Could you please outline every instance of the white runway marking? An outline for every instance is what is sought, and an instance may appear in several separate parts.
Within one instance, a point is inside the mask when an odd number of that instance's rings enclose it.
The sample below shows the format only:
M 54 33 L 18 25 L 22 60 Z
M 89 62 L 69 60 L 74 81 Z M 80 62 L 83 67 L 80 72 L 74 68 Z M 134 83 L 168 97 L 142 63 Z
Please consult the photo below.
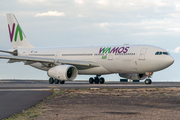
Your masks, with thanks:
M 0 89 L 0 91 L 48 91 L 53 90 L 51 88 L 49 89 Z M 56 90 L 60 90 L 58 89 L 53 89 Z
M 96 84 L 98 85 L 95 84 L 93 85 L 86 85 L 89 86 L 108 86 L 106 87 L 111 86 L 154 86 L 152 85 L 136 85 L 138 84 L 135 85 L 131 84 L 133 85 L 123 84 L 107 84 L 109 85 L 101 84 L 103 85 Z

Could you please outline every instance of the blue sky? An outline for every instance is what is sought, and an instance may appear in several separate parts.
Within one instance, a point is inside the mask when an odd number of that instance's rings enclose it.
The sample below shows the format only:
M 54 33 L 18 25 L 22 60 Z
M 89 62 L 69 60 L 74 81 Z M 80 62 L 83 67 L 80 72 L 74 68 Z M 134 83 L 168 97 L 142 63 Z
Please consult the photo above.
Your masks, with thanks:
M 3 50 L 11 49 L 6 17 L 6 13 L 14 13 L 20 24 L 27 38 L 32 45 L 36 47 L 59 46 L 91 46 L 102 45 L 141 44 L 145 44 L 157 46 L 168 50 L 175 60 L 175 63 L 167 69 L 154 73 L 152 80 L 155 81 L 180 81 L 179 73 L 180 59 L 179 55 L 180 49 L 180 1 L 176 0 L 0 0 L 0 37 L 1 35 L 0 44 L 0 48 Z M 0 60 L 0 78 L 33 79 L 48 79 L 47 73 L 28 66 L 23 65 L 23 63 L 18 63 L 8 64 L 6 60 Z M 108 80 L 118 80 L 121 78 L 116 74 L 112 75 L 108 75 L 102 76 Z M 89 76 L 77 76 L 77 79 L 89 79 Z

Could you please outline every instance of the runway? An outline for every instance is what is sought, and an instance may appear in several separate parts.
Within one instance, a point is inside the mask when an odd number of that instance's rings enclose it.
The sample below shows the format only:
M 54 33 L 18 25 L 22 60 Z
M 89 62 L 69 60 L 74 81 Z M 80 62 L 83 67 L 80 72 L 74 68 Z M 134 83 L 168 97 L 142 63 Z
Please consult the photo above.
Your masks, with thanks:
M 30 90 L 39 91 L 55 89 L 72 89 L 77 88 L 75 89 L 84 88 L 148 88 L 165 87 L 180 87 L 180 82 L 153 82 L 152 84 L 148 85 L 147 85 L 143 82 L 108 82 L 104 84 L 89 84 L 88 81 L 66 81 L 66 83 L 64 84 L 49 84 L 47 80 L 0 80 L 0 91 L 9 91 L 14 90 L 12 91 Z
M 86 81 L 79 81 L 75 82 L 71 81 L 68 81 L 64 84 L 49 84 L 48 81 L 44 80 L 0 80 L 0 119 L 6 118 L 14 114 L 14 113 L 18 113 L 22 111 L 27 109 L 32 106 L 35 105 L 47 96 L 51 95 L 53 92 L 49 90 L 56 89 L 67 89 L 94 88 L 130 88 L 128 89 L 135 88 L 151 88 L 170 87 L 180 87 L 180 83 L 178 82 L 154 82 L 150 85 L 145 85 L 144 82 L 131 82 L 127 83 L 113 82 L 108 82 L 104 84 L 90 84 Z

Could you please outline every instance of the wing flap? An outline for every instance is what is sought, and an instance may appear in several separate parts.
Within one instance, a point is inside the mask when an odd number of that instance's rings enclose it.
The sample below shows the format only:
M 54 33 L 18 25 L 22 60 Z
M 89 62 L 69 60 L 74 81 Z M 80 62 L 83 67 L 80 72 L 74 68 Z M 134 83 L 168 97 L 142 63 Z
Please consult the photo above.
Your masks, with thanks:
M 92 67 L 99 67 L 99 65 L 95 63 L 90 61 L 86 61 L 72 60 L 57 59 L 47 58 L 34 57 L 22 56 L 16 56 L 4 55 L 0 55 L 0 59 L 11 59 L 9 60 L 10 62 L 8 63 L 13 63 L 17 61 L 18 62 L 22 61 L 26 61 L 25 65 L 26 63 L 26 65 L 31 64 L 35 62 L 45 63 L 57 65 L 62 64 L 68 64 L 77 66 Z
M 26 65 L 30 65 L 37 62 L 33 61 L 27 61 L 23 64 Z
M 11 59 L 6 63 L 10 63 L 21 62 L 21 60 L 15 60 Z

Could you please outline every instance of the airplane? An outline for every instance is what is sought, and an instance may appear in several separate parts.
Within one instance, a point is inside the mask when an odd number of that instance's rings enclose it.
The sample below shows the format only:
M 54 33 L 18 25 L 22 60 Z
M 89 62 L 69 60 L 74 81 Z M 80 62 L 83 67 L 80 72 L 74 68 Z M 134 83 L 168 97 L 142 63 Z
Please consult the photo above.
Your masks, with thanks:
M 164 49 L 155 46 L 147 45 L 112 45 L 104 46 L 74 47 L 48 47 L 42 48 L 44 47 L 39 48 L 32 46 L 28 41 L 18 22 L 16 18 L 11 12 L 7 14 L 8 27 L 12 49 L 6 51 L 2 49 L 0 52 L 8 53 L 12 55 L 0 55 L 0 59 L 9 59 L 8 63 L 24 62 L 24 65 L 28 65 L 41 70 L 47 71 L 47 75 L 49 76 L 49 83 L 62 84 L 69 80 L 74 80 L 78 75 L 97 75 L 88 79 L 90 84 L 96 83 L 94 84 L 103 84 L 106 80 L 100 75 L 112 74 L 117 73 L 121 77 L 133 80 L 145 80 L 145 84 L 151 84 L 152 80 L 150 79 L 154 72 L 162 70 L 168 67 L 174 63 L 173 57 Z

